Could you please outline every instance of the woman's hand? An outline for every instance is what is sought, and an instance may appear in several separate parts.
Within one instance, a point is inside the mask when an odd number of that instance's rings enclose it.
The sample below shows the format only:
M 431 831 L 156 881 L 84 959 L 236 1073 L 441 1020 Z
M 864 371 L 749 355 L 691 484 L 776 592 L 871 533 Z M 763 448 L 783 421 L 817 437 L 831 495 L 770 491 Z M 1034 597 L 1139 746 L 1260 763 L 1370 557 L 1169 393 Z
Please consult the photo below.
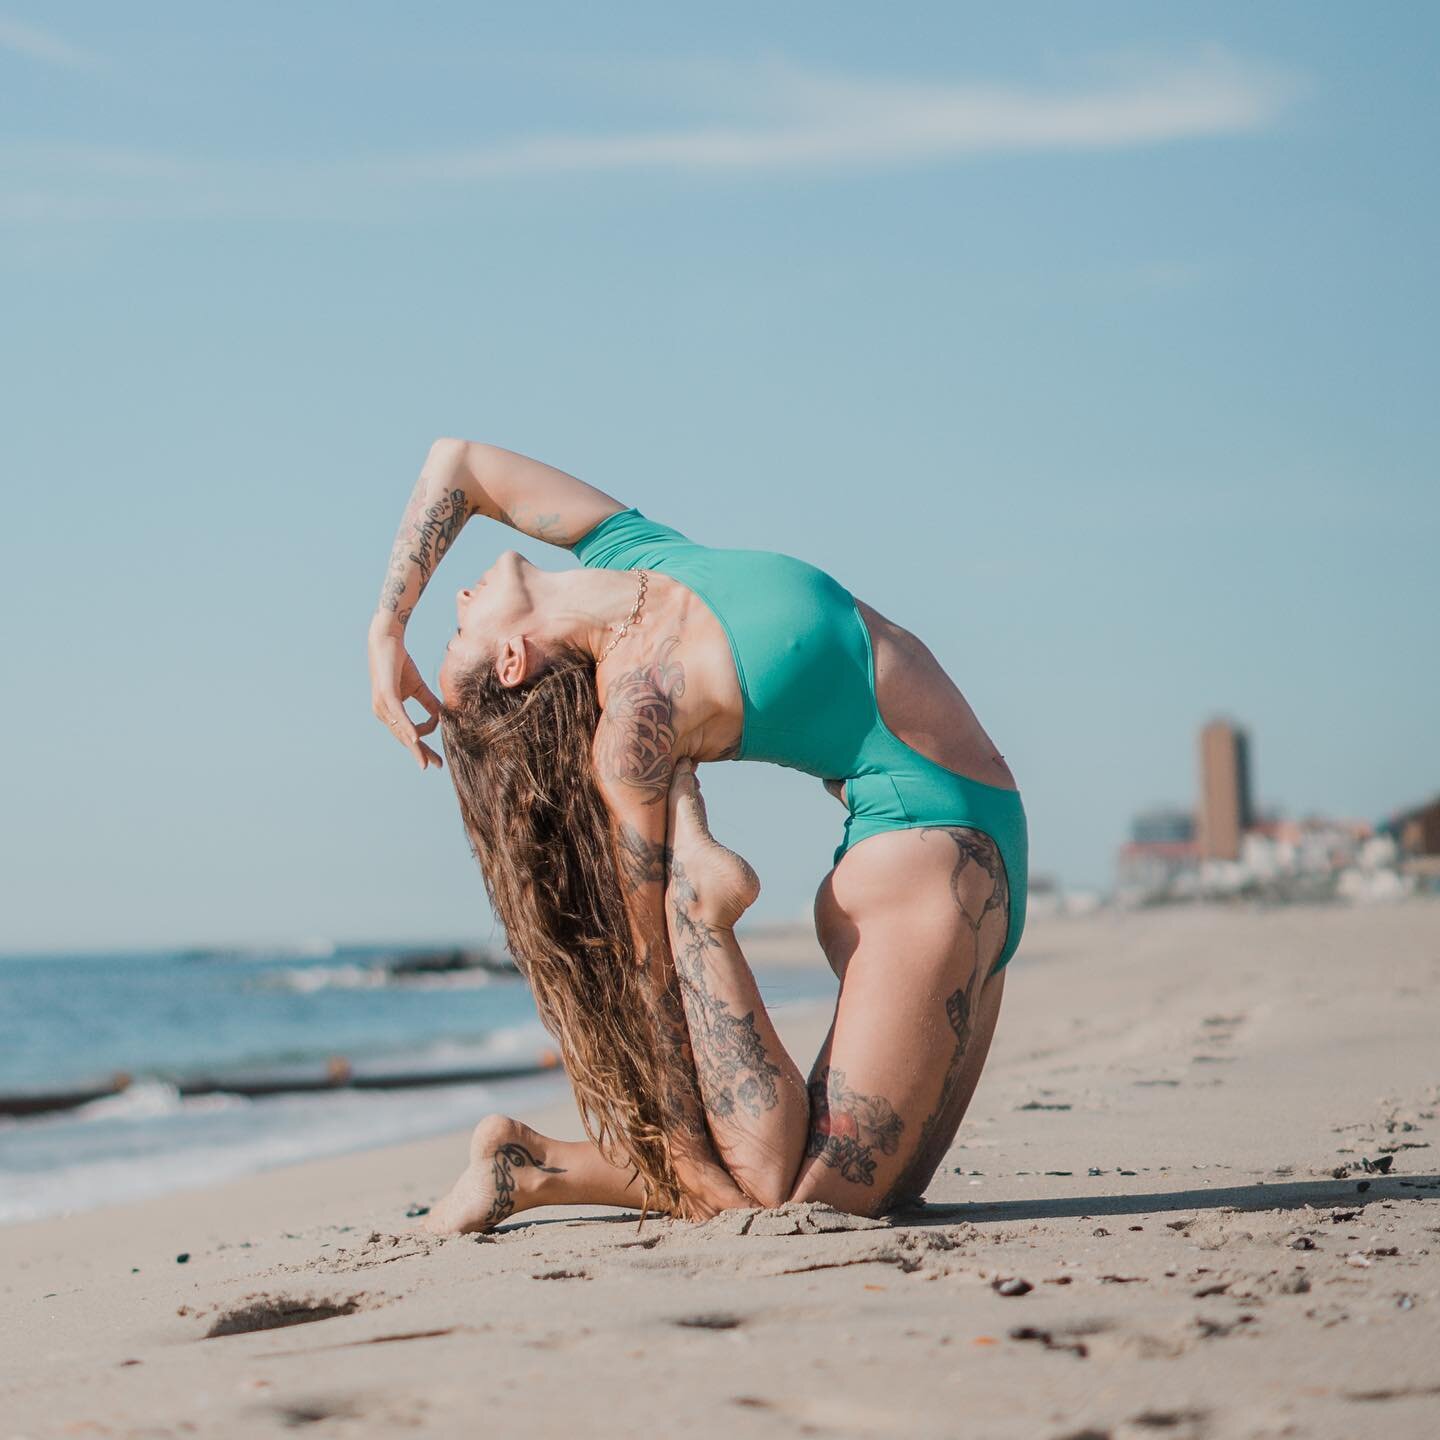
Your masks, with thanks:
M 442 759 L 420 738 L 432 734 L 438 723 L 440 702 L 425 683 L 405 647 L 403 629 L 384 623 L 379 616 L 369 631 L 368 650 L 374 714 L 415 757 L 422 771 L 432 765 L 443 768 Z M 414 698 L 428 711 L 428 718 L 417 725 L 405 711 L 404 701 Z

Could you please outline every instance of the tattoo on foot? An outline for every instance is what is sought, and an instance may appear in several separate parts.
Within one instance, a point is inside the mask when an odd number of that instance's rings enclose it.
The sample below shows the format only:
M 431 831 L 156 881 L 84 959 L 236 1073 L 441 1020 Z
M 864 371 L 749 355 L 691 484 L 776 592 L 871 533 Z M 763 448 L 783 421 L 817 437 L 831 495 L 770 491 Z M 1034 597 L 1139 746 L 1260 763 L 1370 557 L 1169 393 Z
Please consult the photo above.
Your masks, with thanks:
M 674 957 L 681 984 L 700 1089 L 707 1112 L 713 1118 L 730 1119 L 739 1110 L 756 1119 L 779 1104 L 777 1081 L 783 1071 L 771 1062 L 756 1028 L 755 1011 L 737 1017 L 728 1002 L 715 994 L 708 983 L 706 953 L 721 946 L 715 928 L 693 913 L 697 896 L 680 860 L 672 858 L 670 880 L 675 943 Z
M 820 1159 L 829 1167 L 838 1170 L 844 1179 L 858 1185 L 873 1186 L 877 1164 L 876 1151 L 888 1156 L 896 1153 L 905 1124 L 887 1099 L 850 1090 L 843 1070 L 825 1066 L 810 1082 L 811 1128 L 806 1149 L 807 1156 Z
M 564 1167 L 550 1166 L 541 1163 L 528 1148 L 518 1143 L 512 1142 L 500 1146 L 492 1159 L 492 1177 L 495 1188 L 495 1194 L 485 1220 L 487 1227 L 499 1224 L 513 1214 L 517 1183 L 514 1171 L 528 1167 L 547 1174 L 565 1173 Z
M 607 689 L 602 720 L 596 736 L 596 764 L 602 776 L 639 790 L 646 805 L 663 801 L 668 795 L 673 767 L 673 751 L 676 739 L 673 708 L 686 689 L 683 665 L 672 657 L 680 637 L 668 636 L 651 662 L 617 677 Z

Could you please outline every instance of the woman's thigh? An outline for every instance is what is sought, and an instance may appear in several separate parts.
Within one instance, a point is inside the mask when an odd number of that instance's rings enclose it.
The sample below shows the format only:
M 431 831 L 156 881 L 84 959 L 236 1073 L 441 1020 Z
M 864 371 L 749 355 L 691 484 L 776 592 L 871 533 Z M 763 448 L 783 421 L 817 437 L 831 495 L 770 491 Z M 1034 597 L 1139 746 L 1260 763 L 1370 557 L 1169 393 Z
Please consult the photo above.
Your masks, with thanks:
M 793 1198 L 823 1201 L 856 1213 L 877 1213 L 921 1192 L 948 1147 L 975 1086 L 998 1014 L 1004 974 L 990 975 L 1005 942 L 1008 919 L 1007 879 L 992 841 L 978 832 L 955 826 L 875 835 L 850 851 L 822 885 L 816 908 L 817 934 L 842 983 L 835 1021 L 810 1079 L 811 1129 Z

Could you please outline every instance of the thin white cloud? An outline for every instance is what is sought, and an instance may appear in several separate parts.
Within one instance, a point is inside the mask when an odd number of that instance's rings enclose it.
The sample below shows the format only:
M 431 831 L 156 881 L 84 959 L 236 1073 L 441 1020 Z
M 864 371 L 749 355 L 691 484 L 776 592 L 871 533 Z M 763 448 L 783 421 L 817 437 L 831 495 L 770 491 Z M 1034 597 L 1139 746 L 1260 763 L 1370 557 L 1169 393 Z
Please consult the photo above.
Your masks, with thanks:
M 53 33 L 4 16 L 0 16 L 0 48 L 30 59 L 67 68 L 82 69 L 95 68 L 100 62 L 99 57 L 80 49 Z
M 626 133 L 579 132 L 510 136 L 440 151 L 316 160 L 261 156 L 223 161 L 120 146 L 37 141 L 0 142 L 0 220 L 142 218 L 371 216 L 394 212 L 398 191 L 444 185 L 463 187 L 506 178 L 628 171 L 740 176 L 802 171 L 877 171 L 999 153 L 1109 151 L 1251 132 L 1271 124 L 1300 89 L 1299 80 L 1211 49 L 1183 61 L 1112 61 L 1100 81 L 1066 88 L 869 77 L 818 70 L 771 58 L 745 65 L 681 61 L 673 75 L 661 69 L 644 91 L 666 109 L 706 114 L 703 122 L 661 124 Z
M 378 177 L 460 182 L 526 174 L 653 169 L 705 172 L 767 171 L 812 168 L 882 168 L 999 152 L 1121 149 L 1261 129 L 1285 107 L 1297 88 L 1293 79 L 1210 50 L 1190 62 L 1155 66 L 1108 84 L 1064 91 L 1034 87 L 880 79 L 818 72 L 775 61 L 737 70 L 729 93 L 736 107 L 752 112 L 741 121 L 616 135 L 564 134 L 525 137 L 377 162 L 371 170 Z M 704 86 L 712 101 L 717 86 Z

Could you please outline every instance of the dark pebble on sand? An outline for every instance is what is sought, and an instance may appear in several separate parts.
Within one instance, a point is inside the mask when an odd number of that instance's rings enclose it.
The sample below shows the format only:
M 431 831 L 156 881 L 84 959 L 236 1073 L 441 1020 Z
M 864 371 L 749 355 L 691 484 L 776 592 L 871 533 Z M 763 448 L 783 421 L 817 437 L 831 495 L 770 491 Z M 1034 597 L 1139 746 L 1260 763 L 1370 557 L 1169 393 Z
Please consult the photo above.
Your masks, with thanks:
M 430 1211 L 430 1207 L 425 1205 L 411 1204 L 404 1213 L 406 1218 L 419 1218 L 427 1215 Z
M 189 1252 L 182 1252 L 175 1257 L 176 1263 L 179 1264 L 184 1264 L 188 1263 L 191 1257 Z
M 1314 1250 L 1316 1246 L 1315 1242 L 1310 1237 L 1301 1235 L 1290 1242 L 1290 1248 L 1297 1250 Z
M 1398 1309 L 1405 1310 L 1413 1309 L 1414 1304 L 1414 1297 L 1408 1294 L 1403 1294 L 1397 1298 L 1396 1304 Z
M 1008 1297 L 1017 1297 L 1030 1293 L 1033 1288 L 1031 1283 L 1019 1277 L 999 1278 L 992 1281 L 992 1287 L 998 1294 Z
M 1103 1227 L 1098 1227 L 1091 1232 L 1094 1237 L 1108 1237 L 1112 1233 Z

